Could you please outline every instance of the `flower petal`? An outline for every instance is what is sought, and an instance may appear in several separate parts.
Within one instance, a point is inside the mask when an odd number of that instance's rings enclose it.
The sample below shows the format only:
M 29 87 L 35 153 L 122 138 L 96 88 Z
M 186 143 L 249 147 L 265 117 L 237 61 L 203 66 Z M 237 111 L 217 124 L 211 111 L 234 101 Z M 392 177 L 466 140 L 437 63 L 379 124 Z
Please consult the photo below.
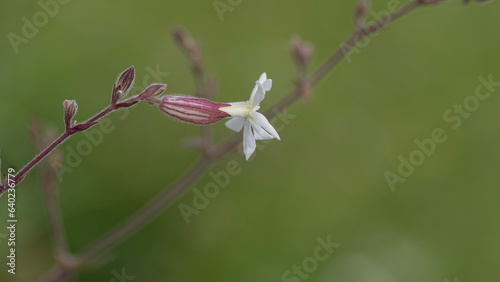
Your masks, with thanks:
M 275 138 L 279 140 L 280 140 L 279 134 L 277 132 L 274 128 L 269 122 L 266 117 L 263 114 L 256 112 L 254 114 L 254 121 Z
M 255 150 L 256 146 L 256 142 L 251 130 L 251 126 L 248 120 L 245 124 L 243 132 L 243 149 L 246 159 L 247 160 L 248 160 Z
M 248 102 L 252 103 L 252 101 L 253 101 L 257 91 L 258 91 L 258 87 L 257 83 L 258 85 L 257 81 L 251 93 L 251 95 Z
M 238 132 L 242 129 L 245 123 L 246 119 L 241 117 L 234 117 L 225 123 L 226 127 L 227 127 L 232 130 Z
M 249 100 L 250 102 L 253 101 L 258 90 L 258 85 L 259 83 L 262 84 L 266 82 L 267 80 L 267 76 L 265 72 L 264 72 L 259 78 L 251 93 L 250 99 Z M 259 100 L 262 101 L 263 98 Z M 264 95 L 265 93 L 266 92 L 262 93 Z M 270 85 L 269 88 L 270 90 Z M 265 89 L 264 87 L 263 89 Z
M 268 133 L 258 124 L 255 121 L 249 120 L 252 126 L 253 131 L 255 139 L 258 140 L 266 140 L 273 139 L 274 137 Z
M 265 98 L 265 92 L 261 83 L 257 81 L 256 83 L 257 89 L 257 90 L 254 96 L 253 103 L 253 107 L 259 106 L 260 102 Z
M 272 86 L 272 80 L 270 79 L 268 79 L 266 80 L 262 83 L 264 91 L 266 91 L 266 92 L 271 90 Z
M 260 76 L 258 81 L 262 84 L 267 80 L 267 76 L 265 72 L 260 75 L 262 76 Z

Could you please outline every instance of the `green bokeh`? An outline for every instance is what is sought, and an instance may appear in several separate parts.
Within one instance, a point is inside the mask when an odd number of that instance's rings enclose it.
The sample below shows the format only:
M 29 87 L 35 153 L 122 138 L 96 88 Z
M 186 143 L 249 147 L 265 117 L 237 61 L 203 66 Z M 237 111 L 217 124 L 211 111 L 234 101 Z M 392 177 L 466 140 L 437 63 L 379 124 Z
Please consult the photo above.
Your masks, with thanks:
M 462 5 L 460 0 L 421 10 L 401 19 L 374 37 L 316 86 L 310 103 L 294 103 L 287 111 L 295 116 L 280 132 L 282 141 L 267 142 L 249 163 L 241 154 L 232 154 L 215 163 L 193 187 L 201 190 L 213 181 L 209 174 L 224 171 L 227 164 L 236 162 L 240 171 L 208 206 L 186 224 L 179 210 L 178 203 L 192 204 L 192 189 L 165 212 L 106 256 L 99 267 L 82 270 L 77 281 L 111 281 L 123 268 L 138 281 L 282 281 L 282 274 L 313 255 L 318 237 L 342 244 L 325 261 L 321 262 L 306 281 L 429 281 L 497 281 L 500 256 L 499 193 L 500 141 L 498 89 L 454 129 L 442 117 L 446 111 L 475 93 L 479 76 L 500 80 L 498 57 L 500 46 L 498 3 Z M 292 90 L 296 68 L 289 52 L 289 40 L 296 34 L 315 45 L 312 71 L 334 52 L 352 31 L 354 1 L 230 1 L 238 4 L 220 18 L 212 1 L 90 1 L 69 1 L 16 52 L 7 37 L 10 32 L 22 35 L 23 17 L 33 22 L 33 15 L 43 10 L 36 1 L 6 1 L 0 10 L 0 144 L 3 168 L 20 168 L 37 153 L 30 143 L 28 122 L 35 116 L 62 132 L 62 100 L 75 98 L 79 106 L 76 120 L 84 120 L 107 105 L 114 80 L 121 71 L 134 64 L 139 88 L 152 68 L 168 74 L 161 82 L 168 84 L 168 94 L 193 94 L 194 86 L 188 62 L 170 37 L 171 28 L 181 25 L 203 44 L 203 61 L 207 75 L 218 75 L 219 85 L 218 101 L 246 101 L 255 81 L 264 70 L 273 81 L 273 88 L 261 105 L 266 110 Z M 60 202 L 71 251 L 77 252 L 132 214 L 186 171 L 201 156 L 197 151 L 181 147 L 185 138 L 197 136 L 201 128 L 169 120 L 154 107 L 138 104 L 125 118 L 121 112 L 110 116 L 113 128 L 72 173 L 65 173 L 60 188 Z M 40 186 L 40 172 L 35 169 L 17 189 L 17 275 L 6 273 L 6 238 L 0 238 L 1 281 L 36 281 L 56 263 Z M 407 159 L 417 147 L 413 140 L 430 138 L 435 128 L 442 128 L 448 138 L 392 192 L 383 176 L 386 171 L 397 172 L 400 155 Z M 0 234 L 6 234 L 7 196 L 0 199 Z M 88 138 L 80 133 L 60 147 L 66 153 Z M 214 125 L 217 143 L 231 134 L 222 123 Z M 387 10 L 387 0 L 376 0 L 372 6 L 374 11 Z

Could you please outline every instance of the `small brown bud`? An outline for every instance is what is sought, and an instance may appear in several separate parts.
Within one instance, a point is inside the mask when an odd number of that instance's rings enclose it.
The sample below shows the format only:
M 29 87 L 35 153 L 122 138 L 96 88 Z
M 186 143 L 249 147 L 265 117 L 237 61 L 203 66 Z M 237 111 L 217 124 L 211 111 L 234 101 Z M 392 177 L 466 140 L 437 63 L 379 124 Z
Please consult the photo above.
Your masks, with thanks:
M 180 45 L 185 48 L 186 48 L 188 39 L 188 35 L 187 34 L 182 28 L 177 27 L 173 29 L 172 33 L 174 38 L 178 43 Z
M 370 8 L 370 2 L 366 0 L 362 0 L 364 1 L 359 2 L 356 8 L 355 17 L 355 23 L 357 28 L 360 29 L 364 27 L 365 25 L 366 17 Z
M 127 94 L 133 84 L 135 76 L 135 70 L 133 66 L 123 72 L 119 77 L 114 85 L 112 95 L 111 103 L 114 104 L 123 97 Z
M 173 29 L 172 33 L 174 38 L 183 50 L 183 51 L 187 53 L 191 62 L 193 69 L 198 70 L 198 71 L 202 69 L 201 54 L 201 45 L 197 42 L 191 37 L 189 35 L 184 29 L 178 27 Z
M 167 85 L 165 84 L 152 84 L 145 90 L 140 95 L 139 93 L 138 99 L 142 101 L 147 99 L 156 97 L 162 94 L 166 89 Z
M 296 62 L 300 69 L 301 68 L 306 69 L 310 62 L 314 53 L 314 49 L 312 45 L 308 43 L 304 42 L 298 37 L 294 37 L 291 42 L 291 51 L 294 58 Z
M 63 104 L 64 108 L 64 119 L 66 127 L 66 129 L 69 129 L 71 127 L 71 123 L 73 118 L 76 114 L 78 107 L 78 106 L 75 100 L 65 100 Z

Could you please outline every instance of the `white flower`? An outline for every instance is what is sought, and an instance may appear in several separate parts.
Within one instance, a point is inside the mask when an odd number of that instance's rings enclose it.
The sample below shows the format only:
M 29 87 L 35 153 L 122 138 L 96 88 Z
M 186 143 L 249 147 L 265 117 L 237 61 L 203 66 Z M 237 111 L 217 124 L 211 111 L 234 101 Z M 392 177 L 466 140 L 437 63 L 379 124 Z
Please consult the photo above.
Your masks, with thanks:
M 234 117 L 224 124 L 230 129 L 239 132 L 243 127 L 243 150 L 247 161 L 256 149 L 256 140 L 264 140 L 276 138 L 276 139 L 281 140 L 277 132 L 269 122 L 265 116 L 257 111 L 260 107 L 259 104 L 264 99 L 266 91 L 270 90 L 272 86 L 272 80 L 267 78 L 266 73 L 263 73 L 260 77 L 252 91 L 249 101 L 242 102 L 228 103 L 232 106 L 219 108 L 219 110 L 223 111 Z

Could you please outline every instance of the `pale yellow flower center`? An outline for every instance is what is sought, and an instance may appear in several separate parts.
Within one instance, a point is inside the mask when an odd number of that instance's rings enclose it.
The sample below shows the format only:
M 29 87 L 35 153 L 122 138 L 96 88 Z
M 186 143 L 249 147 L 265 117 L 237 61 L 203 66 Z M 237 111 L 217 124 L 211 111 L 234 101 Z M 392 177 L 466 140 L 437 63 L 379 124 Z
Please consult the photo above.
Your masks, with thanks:
M 222 107 L 218 109 L 229 114 L 233 117 L 243 117 L 245 118 L 254 115 L 251 113 L 252 107 L 249 105 L 241 105 L 237 106 L 234 106 Z

